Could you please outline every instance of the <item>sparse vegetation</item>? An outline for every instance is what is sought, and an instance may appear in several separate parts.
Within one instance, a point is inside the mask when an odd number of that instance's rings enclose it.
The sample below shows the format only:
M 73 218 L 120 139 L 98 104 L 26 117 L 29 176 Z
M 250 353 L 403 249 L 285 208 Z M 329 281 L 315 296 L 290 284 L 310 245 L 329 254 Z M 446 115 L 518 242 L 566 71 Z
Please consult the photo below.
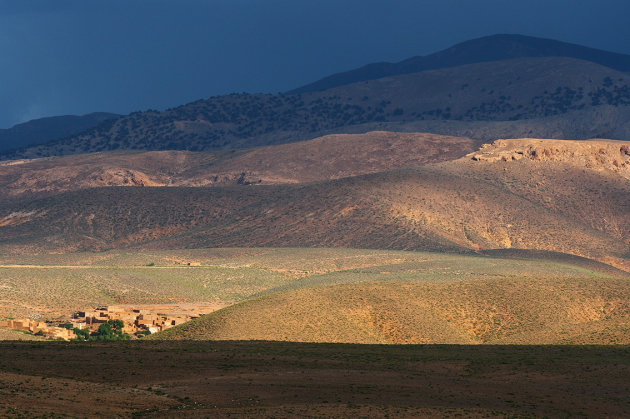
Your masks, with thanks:
M 0 375 L 3 385 L 3 395 L 0 399 L 0 415 L 62 416 L 208 417 L 249 416 L 263 417 L 312 416 L 323 417 L 420 417 L 498 417 L 627 416 L 629 395 L 626 389 L 630 368 L 630 349 L 626 346 L 531 346 L 367 345 L 315 344 L 279 342 L 152 342 L 144 340 L 132 342 L 70 343 L 0 343 Z M 38 397 L 47 403 L 33 403 Z
M 246 301 L 152 336 L 156 339 L 172 339 L 281 340 L 311 342 L 392 343 L 500 343 L 537 344 L 579 343 L 596 344 L 630 344 L 630 288 L 628 278 L 620 279 L 575 269 L 572 273 L 553 263 L 526 263 L 508 269 L 515 261 L 504 260 L 501 267 L 492 275 L 482 260 L 476 269 L 474 261 L 461 256 L 452 260 L 454 270 L 435 267 L 426 269 L 426 263 L 412 263 L 373 269 L 334 273 L 303 279 L 279 290 L 271 290 L 261 297 Z M 379 270 L 388 270 L 388 274 L 378 274 Z
M 308 296 L 312 287 L 347 286 L 359 283 L 372 283 L 367 289 L 383 289 L 383 296 L 411 287 L 421 294 L 438 283 L 460 283 L 464 277 L 472 284 L 484 284 L 490 288 L 507 292 L 507 288 L 493 287 L 491 279 L 522 277 L 522 283 L 511 281 L 511 287 L 541 285 L 558 287 L 562 284 L 584 284 L 585 288 L 572 288 L 577 295 L 587 292 L 589 283 L 614 286 L 608 294 L 601 294 L 604 300 L 614 304 L 613 294 L 623 295 L 624 289 L 614 279 L 616 275 L 625 275 L 609 266 L 586 260 L 579 263 L 551 255 L 549 260 L 535 261 L 477 256 L 374 250 L 330 249 L 233 249 L 203 249 L 143 252 L 113 252 L 38 256 L 4 256 L 0 264 L 15 266 L 1 268 L 2 283 L 9 286 L 0 289 L 0 315 L 27 316 L 31 305 L 36 303 L 48 319 L 64 319 L 78 307 L 95 306 L 111 303 L 136 303 L 202 302 L 221 301 L 232 303 L 247 300 L 253 296 L 307 288 L 302 295 Z M 155 261 L 156 267 L 146 267 L 146 260 Z M 301 305 L 306 309 L 309 296 Z M 38 292 L 45 286 L 47 293 Z M 409 288 L 406 296 L 414 295 Z M 320 293 L 320 298 L 332 291 Z M 188 267 L 188 262 L 199 266 Z M 272 313 L 265 309 L 260 313 Z
M 271 144 L 278 144 L 317 137 L 324 132 L 356 130 L 382 123 L 411 128 L 419 121 L 431 120 L 448 121 L 503 121 L 524 120 L 544 137 L 557 137 L 560 125 L 563 138 L 588 138 L 602 135 L 581 123 L 579 115 L 570 114 L 606 105 L 627 108 L 630 104 L 630 79 L 626 74 L 583 61 L 556 57 L 533 57 L 524 59 L 485 63 L 402 75 L 336 87 L 326 91 L 271 95 L 257 94 L 234 94 L 201 100 L 161 112 L 154 111 L 136 112 L 116 120 L 107 121 L 83 134 L 11 153 L 6 156 L 13 158 L 72 154 L 112 150 L 213 150 L 225 148 L 242 148 Z M 596 112 L 590 112 L 591 124 L 606 132 L 618 132 L 619 139 L 628 137 L 621 124 L 607 120 Z M 497 138 L 490 124 L 471 124 L 461 131 L 476 139 Z M 441 132 L 451 135 L 460 135 L 457 124 L 441 124 Z M 523 134 L 513 132 L 515 124 L 509 124 L 507 136 L 513 138 Z M 567 117 L 556 120 L 539 120 L 560 115 Z M 540 76 L 546 75 L 542 84 Z
M 630 270 L 626 257 L 630 232 L 627 227 L 629 186 L 627 180 L 628 156 L 620 151 L 625 144 L 620 142 L 615 156 L 598 153 L 598 142 L 589 142 L 593 149 L 586 155 L 577 143 L 569 143 L 576 149 L 568 152 L 584 155 L 589 159 L 557 159 L 553 146 L 539 155 L 505 162 L 498 154 L 494 160 L 474 161 L 469 158 L 412 168 L 320 182 L 249 187 L 190 187 L 100 188 L 69 192 L 49 197 L 0 202 L 0 248 L 5 253 L 38 253 L 109 249 L 113 247 L 176 248 L 247 246 L 322 246 L 468 252 L 484 249 L 509 248 L 552 250 L 591 258 Z

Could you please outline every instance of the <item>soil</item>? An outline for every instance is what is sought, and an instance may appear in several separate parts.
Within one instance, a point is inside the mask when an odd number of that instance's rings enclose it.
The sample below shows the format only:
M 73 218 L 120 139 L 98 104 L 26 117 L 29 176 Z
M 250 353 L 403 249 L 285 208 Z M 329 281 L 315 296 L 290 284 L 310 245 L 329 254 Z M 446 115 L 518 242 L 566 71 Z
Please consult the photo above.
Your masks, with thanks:
M 226 417 L 230 416 L 283 417 L 413 416 L 444 417 L 551 416 L 627 417 L 630 413 L 630 346 L 477 346 L 304 344 L 268 342 L 139 342 L 91 344 L 75 343 L 0 343 L 0 415 L 10 417 L 57 415 L 100 417 Z

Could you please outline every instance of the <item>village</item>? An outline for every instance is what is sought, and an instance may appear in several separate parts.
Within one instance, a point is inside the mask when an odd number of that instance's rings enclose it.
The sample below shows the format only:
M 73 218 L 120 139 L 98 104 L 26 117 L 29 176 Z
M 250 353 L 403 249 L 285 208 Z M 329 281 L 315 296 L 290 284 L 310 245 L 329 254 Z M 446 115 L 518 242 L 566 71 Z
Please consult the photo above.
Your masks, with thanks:
M 73 329 L 88 330 L 92 333 L 97 333 L 100 326 L 111 321 L 119 320 L 123 322 L 122 332 L 138 337 L 143 335 L 156 333 L 199 317 L 217 310 L 223 306 L 217 303 L 197 304 L 163 304 L 129 305 L 124 304 L 101 306 L 88 310 L 74 312 L 71 318 L 65 322 L 45 322 L 34 318 L 24 319 L 13 319 L 0 322 L 0 326 L 9 329 L 22 331 L 50 339 L 63 340 L 71 340 L 77 337 Z

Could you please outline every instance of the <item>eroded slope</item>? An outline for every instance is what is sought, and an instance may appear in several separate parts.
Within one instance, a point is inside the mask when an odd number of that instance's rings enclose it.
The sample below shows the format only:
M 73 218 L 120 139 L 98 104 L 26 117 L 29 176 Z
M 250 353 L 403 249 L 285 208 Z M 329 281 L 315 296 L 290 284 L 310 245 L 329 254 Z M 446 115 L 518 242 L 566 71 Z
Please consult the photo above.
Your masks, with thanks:
M 515 160 L 501 157 L 506 151 L 505 147 L 485 148 L 479 153 L 453 161 L 315 183 L 221 187 L 115 187 L 74 191 L 43 198 L 0 203 L 0 244 L 7 253 L 27 253 L 52 251 L 97 250 L 125 247 L 146 248 L 176 248 L 242 246 L 318 246 L 450 251 L 471 251 L 501 248 L 537 249 L 563 252 L 596 259 L 629 270 L 628 257 L 630 241 L 630 183 L 627 178 L 627 157 L 624 142 L 592 141 L 585 144 L 596 154 L 578 158 L 575 150 L 557 153 L 557 158 L 541 158 L 547 154 L 537 140 L 513 140 L 510 153 L 521 156 L 513 150 L 522 150 L 528 157 Z M 549 141 L 549 149 L 584 147 L 582 143 Z M 314 167 L 305 173 L 316 173 Z
M 207 186 L 294 183 L 328 180 L 455 159 L 473 151 L 478 146 L 478 142 L 465 138 L 423 133 L 403 133 L 378 131 L 364 134 L 348 135 L 330 135 L 308 141 L 229 152 L 156 151 L 123 153 L 119 152 L 87 154 L 39 159 L 0 162 L 0 187 L 5 193 L 4 198 L 26 195 L 48 195 L 61 192 L 95 187 L 116 186 Z

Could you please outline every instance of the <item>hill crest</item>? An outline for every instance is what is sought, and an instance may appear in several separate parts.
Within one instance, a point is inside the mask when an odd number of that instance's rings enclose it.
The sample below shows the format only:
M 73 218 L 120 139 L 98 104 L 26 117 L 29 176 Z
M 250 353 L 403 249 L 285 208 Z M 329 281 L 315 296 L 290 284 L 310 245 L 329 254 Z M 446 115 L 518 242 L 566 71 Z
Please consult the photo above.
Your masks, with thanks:
M 424 123 L 427 131 L 488 141 L 496 139 L 499 129 L 502 137 L 537 136 L 544 138 L 580 139 L 595 138 L 630 138 L 630 74 L 615 71 L 593 63 L 570 58 L 541 57 L 515 59 L 489 63 L 481 63 L 383 78 L 300 95 L 228 95 L 195 102 L 162 112 L 151 111 L 134 113 L 113 121 L 108 121 L 81 135 L 5 154 L 4 159 L 29 158 L 112 150 L 181 150 L 202 151 L 243 148 L 300 141 L 334 133 L 360 133 L 379 130 L 418 131 L 418 125 Z
M 95 112 L 88 114 L 79 116 L 75 115 L 68 115 L 48 117 L 32 120 L 15 125 L 7 129 L 0 129 L 0 152 L 18 148 L 31 146 L 46 143 L 58 139 L 75 135 L 92 128 L 98 125 L 105 120 L 118 118 L 121 115 L 103 112 Z
M 528 139 L 499 139 L 490 144 L 485 144 L 478 150 L 468 155 L 472 160 L 492 162 L 499 161 L 515 161 L 523 158 L 541 162 L 548 161 L 567 163 L 574 166 L 585 167 L 592 170 L 605 170 L 614 172 L 630 180 L 630 142 L 622 141 L 594 139 L 587 141 L 574 141 L 543 139 Z
M 317 182 L 456 159 L 476 149 L 480 143 L 471 139 L 423 133 L 406 133 L 377 131 L 363 134 L 336 134 L 305 141 L 233 151 L 199 152 L 184 151 L 108 152 L 0 162 L 0 186 L 9 198 L 25 195 L 48 195 L 67 191 L 97 187 L 122 186 L 215 186 Z
M 630 55 L 615 53 L 554 40 L 514 34 L 497 34 L 462 42 L 446 49 L 426 56 L 417 56 L 395 63 L 384 62 L 369 64 L 357 69 L 331 75 L 317 81 L 293 90 L 288 93 L 302 93 L 325 90 L 344 85 L 398 75 L 484 62 L 498 61 L 508 59 L 531 57 L 568 57 L 593 62 L 620 71 L 626 72 L 630 71 Z

